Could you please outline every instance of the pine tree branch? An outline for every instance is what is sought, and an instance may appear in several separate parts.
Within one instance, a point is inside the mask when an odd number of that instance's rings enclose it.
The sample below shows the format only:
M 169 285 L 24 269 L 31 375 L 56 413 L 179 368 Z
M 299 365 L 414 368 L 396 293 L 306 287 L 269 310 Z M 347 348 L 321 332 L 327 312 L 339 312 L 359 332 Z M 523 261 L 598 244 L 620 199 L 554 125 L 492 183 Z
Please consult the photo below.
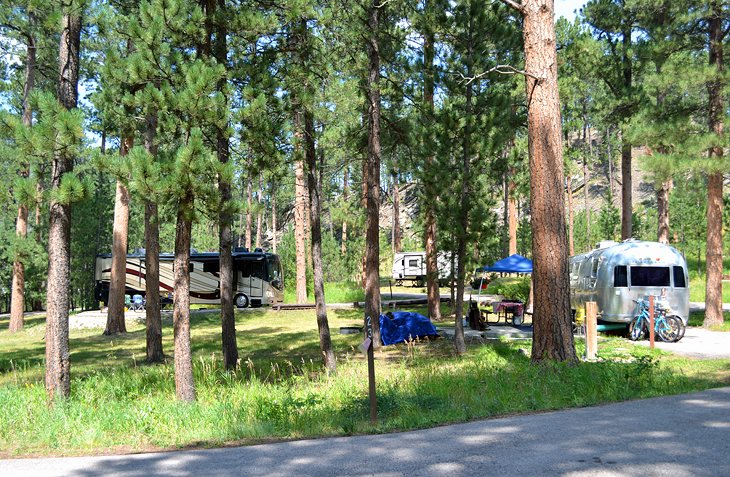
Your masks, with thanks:
M 515 74 L 519 74 L 535 79 L 538 83 L 542 82 L 544 78 L 541 78 L 525 71 L 524 70 L 520 70 L 509 65 L 498 65 L 478 74 L 472 77 L 468 77 L 459 72 L 459 76 L 469 84 L 489 74 L 496 72 L 496 73 L 512 75 Z
M 517 11 L 523 14 L 525 10 L 523 5 L 514 1 L 515 0 L 499 0 L 503 3 Z

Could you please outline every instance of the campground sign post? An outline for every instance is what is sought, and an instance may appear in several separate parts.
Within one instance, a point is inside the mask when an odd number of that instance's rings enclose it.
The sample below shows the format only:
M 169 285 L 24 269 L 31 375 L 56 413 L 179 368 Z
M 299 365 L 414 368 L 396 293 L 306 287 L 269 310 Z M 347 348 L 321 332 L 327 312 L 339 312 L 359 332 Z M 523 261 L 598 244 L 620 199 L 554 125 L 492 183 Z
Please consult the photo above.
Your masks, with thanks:
M 374 360 L 374 351 L 372 342 L 373 336 L 372 319 L 370 316 L 366 316 L 366 338 L 360 346 L 360 349 L 367 354 L 368 370 L 369 392 L 370 420 L 373 425 L 377 423 L 377 405 L 375 379 Z

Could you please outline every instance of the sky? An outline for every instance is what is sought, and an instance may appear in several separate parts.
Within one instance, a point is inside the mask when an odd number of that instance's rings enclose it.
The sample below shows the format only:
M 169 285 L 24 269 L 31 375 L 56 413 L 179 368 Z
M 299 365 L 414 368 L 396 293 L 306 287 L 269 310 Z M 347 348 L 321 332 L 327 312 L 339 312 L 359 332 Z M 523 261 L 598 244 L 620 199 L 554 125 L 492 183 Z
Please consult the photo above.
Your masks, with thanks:
M 556 19 L 563 16 L 572 22 L 574 19 L 578 10 L 586 3 L 586 0 L 555 0 L 555 17 Z

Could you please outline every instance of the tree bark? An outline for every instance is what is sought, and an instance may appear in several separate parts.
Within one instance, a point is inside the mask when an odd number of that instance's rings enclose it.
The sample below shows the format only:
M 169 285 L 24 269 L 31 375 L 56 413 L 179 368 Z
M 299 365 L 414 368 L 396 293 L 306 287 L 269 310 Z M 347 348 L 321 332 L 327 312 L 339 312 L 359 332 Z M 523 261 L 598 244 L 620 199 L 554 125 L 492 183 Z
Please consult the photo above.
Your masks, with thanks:
M 255 248 L 260 248 L 261 246 L 262 231 L 263 213 L 263 176 L 259 174 L 259 187 L 257 197 L 257 202 L 258 208 L 257 212 L 256 225 Z
M 124 316 L 126 279 L 126 270 L 128 239 L 129 202 L 130 198 L 128 188 L 121 180 L 117 180 L 114 214 L 113 233 L 112 262 L 107 321 L 104 334 L 107 335 L 127 332 Z M 122 139 L 120 147 L 120 157 L 126 157 L 133 145 L 133 136 L 125 135 Z
M 346 165 L 344 170 L 343 185 L 343 200 L 346 208 L 348 206 L 349 196 L 349 166 Z M 341 245 L 341 255 L 345 256 L 347 252 L 347 214 L 345 214 L 345 218 L 343 218 L 342 226 Z
M 438 195 L 434 179 L 426 177 L 424 187 L 426 195 L 424 228 L 427 278 L 427 297 L 429 318 L 434 321 L 441 321 L 438 261 L 437 260 L 437 231 L 434 205 Z M 434 93 L 435 75 L 434 68 L 435 46 L 435 33 L 426 21 L 426 27 L 423 33 L 424 41 L 423 51 L 424 59 L 424 122 L 429 125 L 433 122 L 434 114 Z M 425 150 L 425 168 L 430 170 L 434 161 L 432 140 L 427 136 Z M 425 0 L 424 11 L 429 15 L 434 9 L 434 0 Z
M 162 343 L 162 326 L 160 306 L 159 263 L 160 248 L 159 241 L 159 219 L 157 202 L 148 198 L 145 202 L 145 290 L 146 304 L 145 308 L 146 320 L 146 358 L 148 363 L 158 363 L 164 361 L 164 355 Z M 146 118 L 144 141 L 145 148 L 153 161 L 157 161 L 157 146 L 155 142 L 157 131 L 158 116 L 156 110 L 149 113 Z
M 517 230 L 518 226 L 517 207 L 517 202 L 515 196 L 517 186 L 515 182 L 510 180 L 508 183 L 508 222 L 509 244 L 508 255 L 512 255 L 517 253 Z M 516 171 L 512 170 L 510 175 L 513 175 Z
M 11 291 L 11 304 L 9 330 L 12 333 L 22 330 L 24 326 L 25 293 L 25 264 L 17 255 L 13 263 Z M 30 102 L 30 94 L 34 87 L 36 67 L 36 52 L 35 37 L 32 30 L 35 23 L 33 12 L 28 12 L 31 31 L 26 34 L 26 48 L 25 77 L 23 93 L 23 106 L 22 123 L 27 128 L 32 128 L 32 108 Z M 18 207 L 16 226 L 16 235 L 22 242 L 27 237 L 28 221 L 28 204 L 21 203 Z M 29 176 L 29 164 L 24 161 L 20 168 L 19 175 L 24 178 Z
M 69 310 L 70 283 L 70 229 L 71 207 L 52 198 L 50 208 L 48 253 L 49 257 L 47 294 L 45 386 L 49 401 L 53 402 L 70 397 L 70 387 Z M 78 95 L 79 55 L 81 24 L 81 14 L 64 13 L 62 20 L 62 32 L 60 38 L 58 100 L 67 111 L 76 108 Z M 63 175 L 73 171 L 73 157 L 69 157 L 65 151 L 56 150 L 54 154 L 51 187 L 57 190 L 60 186 Z
M 246 211 L 245 234 L 245 245 L 246 249 L 251 250 L 252 248 L 252 205 L 253 201 L 252 194 L 252 180 L 250 176 L 250 170 L 248 176 L 246 180 L 246 200 L 247 206 Z
M 381 310 L 381 303 L 379 283 L 379 217 L 380 195 L 381 131 L 380 127 L 381 113 L 381 100 L 379 84 L 380 66 L 379 19 L 381 7 L 380 0 L 373 0 L 368 9 L 368 35 L 367 50 L 369 65 L 367 82 L 368 120 L 367 190 L 366 207 L 367 220 L 366 229 L 366 259 L 365 316 L 372 317 L 373 339 L 373 348 L 379 348 L 381 344 L 379 321 Z
M 722 229 L 723 203 L 723 176 L 720 165 L 723 161 L 724 152 L 721 143 L 724 133 L 724 109 L 723 105 L 724 89 L 724 82 L 722 75 L 724 71 L 723 46 L 724 35 L 723 26 L 724 14 L 720 2 L 716 0 L 712 0 L 710 6 L 711 13 L 709 25 L 710 35 L 709 62 L 710 66 L 715 68 L 716 76 L 713 81 L 708 82 L 709 104 L 709 129 L 716 137 L 715 146 L 710 149 L 709 155 L 718 165 L 718 169 L 708 175 L 708 197 L 707 220 L 706 257 L 706 285 L 705 316 L 703 326 L 708 327 L 717 326 L 723 324 L 724 320 L 722 309 L 722 274 L 723 270 Z
M 567 198 L 568 220 L 568 232 L 569 254 L 571 256 L 575 255 L 574 242 L 574 215 L 572 195 L 572 179 L 569 174 L 566 180 Z
M 177 218 L 175 245 L 174 274 L 174 307 L 173 316 L 174 338 L 174 361 L 176 396 L 179 401 L 191 402 L 196 399 L 196 395 L 193 375 L 190 330 L 190 276 L 189 271 L 192 222 L 186 215 L 186 210 L 192 209 L 194 200 L 188 195 L 180 201 Z
M 673 180 L 670 178 L 660 184 L 662 185 L 657 192 L 657 202 L 658 224 L 657 239 L 658 243 L 669 244 L 669 195 L 670 191 L 673 186 Z
M 218 174 L 218 187 L 221 204 L 218 217 L 219 229 L 219 290 L 221 302 L 221 321 L 222 331 L 221 340 L 224 369 L 235 369 L 239 358 L 236 335 L 234 303 L 234 291 L 233 287 L 235 272 L 232 255 L 233 241 L 233 233 L 232 224 L 233 220 L 232 207 L 232 183 L 222 174 Z M 216 61 L 228 69 L 227 50 L 226 0 L 216 0 L 219 11 L 215 12 L 212 8 L 208 10 L 211 17 L 214 12 L 218 17 L 215 39 L 213 46 Z M 230 145 L 226 127 L 218 127 L 216 131 L 216 151 L 219 162 L 223 165 L 229 164 L 230 158 Z M 217 85 L 217 90 L 222 94 L 226 94 L 227 78 L 221 78 Z M 260 222 L 257 231 L 257 247 L 260 240 Z
M 399 184 L 398 175 L 396 171 L 392 176 L 393 217 L 392 224 L 392 240 L 393 254 L 400 252 L 402 248 L 402 235 L 400 223 L 400 209 Z
M 322 258 L 321 215 L 321 183 L 318 179 L 317 162 L 314 135 L 313 115 L 307 110 L 304 115 L 305 129 L 304 134 L 307 169 L 308 189 L 309 196 L 311 239 L 310 243 L 313 266 L 314 292 L 320 349 L 323 356 L 325 368 L 331 373 L 336 372 L 336 360 L 332 344 L 326 308 Z
M 469 226 L 469 183 L 471 152 L 471 135 L 473 119 L 472 103 L 473 89 L 473 82 L 467 82 L 465 93 L 465 105 L 464 118 L 465 122 L 463 134 L 462 149 L 461 186 L 458 217 L 459 225 L 457 232 L 457 265 L 455 327 L 455 352 L 459 355 L 466 353 L 466 346 L 464 336 L 463 322 L 464 286 L 466 278 L 465 269 L 467 233 Z M 468 30 L 466 68 L 468 77 L 473 77 L 473 20 L 470 16 Z
M 304 162 L 304 158 L 301 152 L 303 135 L 302 130 L 302 114 L 300 110 L 295 113 L 295 134 L 297 138 L 295 147 L 299 150 L 299 156 L 295 162 L 295 209 L 294 213 L 295 223 L 296 270 L 296 299 L 298 304 L 307 303 L 306 275 L 306 237 L 305 220 L 306 210 Z
M 592 156 L 592 148 L 590 144 L 590 133 L 586 125 L 584 123 L 583 138 L 584 147 L 588 147 L 588 151 L 584 150 L 584 155 L 585 153 L 583 164 L 584 194 L 584 209 L 586 217 L 586 240 L 588 249 L 591 249 L 591 212 L 589 204 L 589 183 L 590 175 L 588 165 L 589 158 Z M 584 116 L 584 121 L 588 121 L 587 120 Z
M 277 205 L 276 196 L 276 188 L 272 186 L 271 196 L 272 210 L 271 214 L 272 226 L 272 250 L 275 255 L 277 252 L 277 220 L 276 222 L 277 214 L 277 210 L 276 203 Z
M 557 79 L 557 66 L 553 3 L 551 0 L 526 0 L 520 5 L 523 16 L 523 32 L 525 56 L 526 84 L 528 111 L 528 139 L 531 177 L 530 186 L 531 223 L 533 232 L 533 262 L 534 300 L 532 358 L 533 364 L 548 360 L 573 362 L 577 361 L 572 331 L 569 297 L 568 250 L 565 222 L 561 121 Z

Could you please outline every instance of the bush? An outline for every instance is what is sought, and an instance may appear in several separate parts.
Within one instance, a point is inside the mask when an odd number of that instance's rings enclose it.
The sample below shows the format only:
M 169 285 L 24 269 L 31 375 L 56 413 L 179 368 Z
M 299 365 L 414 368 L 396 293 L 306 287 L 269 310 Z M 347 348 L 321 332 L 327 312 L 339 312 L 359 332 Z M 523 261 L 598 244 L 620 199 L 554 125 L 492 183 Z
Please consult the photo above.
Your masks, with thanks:
M 526 303 L 529 297 L 530 285 L 530 277 L 502 277 L 492 280 L 487 289 L 488 294 L 502 295 L 506 298 L 519 301 Z

